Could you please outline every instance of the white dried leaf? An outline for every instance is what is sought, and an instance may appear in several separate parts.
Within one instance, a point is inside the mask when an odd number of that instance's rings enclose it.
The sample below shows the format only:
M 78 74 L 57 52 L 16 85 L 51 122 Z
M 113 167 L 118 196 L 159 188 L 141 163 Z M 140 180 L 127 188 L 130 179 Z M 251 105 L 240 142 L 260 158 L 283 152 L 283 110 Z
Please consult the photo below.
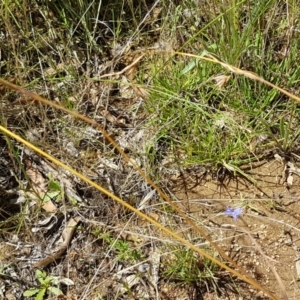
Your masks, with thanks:
M 99 133 L 99 131 L 93 127 L 91 126 L 89 126 L 85 128 L 82 133 L 84 137 L 85 136 L 92 138 L 96 137 Z
M 74 281 L 70 280 L 72 279 L 61 277 L 59 277 L 59 283 L 61 283 L 68 286 L 75 285 Z
M 293 175 L 291 174 L 289 174 L 287 178 L 287 183 L 289 186 L 293 185 Z
M 136 166 L 141 167 L 142 163 L 141 165 L 141 162 L 139 158 L 134 159 L 130 158 L 130 160 L 128 162 L 128 166 L 132 166 L 130 167 Z
M 217 128 L 222 129 L 226 127 L 225 120 L 222 118 L 223 119 L 219 119 L 214 122 L 214 124 Z
M 26 131 L 26 137 L 28 141 L 33 142 L 31 143 L 37 142 L 41 140 L 41 135 L 39 131 L 35 128 L 33 128 Z
M 217 89 L 222 89 L 227 83 L 231 77 L 229 74 L 229 76 L 223 75 L 217 75 L 219 76 L 215 76 L 213 79 L 215 80 L 216 84 L 216 86 L 219 88 Z
M 145 273 L 149 271 L 150 269 L 150 264 L 148 263 L 142 263 L 144 264 L 140 264 L 138 267 L 138 271 L 141 273 Z
M 289 169 L 288 170 L 290 174 L 295 174 L 299 176 L 300 176 L 300 169 L 295 167 L 294 163 L 290 162 L 287 162 L 287 165 Z
M 107 167 L 111 168 L 112 169 L 117 171 L 118 169 L 119 171 L 119 167 L 113 162 L 113 159 L 107 159 L 103 157 L 103 158 L 100 159 L 100 163 L 101 163 Z
M 74 145 L 74 143 L 72 142 L 68 142 L 65 146 L 66 151 L 72 156 L 74 157 L 78 157 L 79 156 L 79 152 Z
M 151 269 L 152 269 L 149 275 L 149 280 L 151 283 L 153 287 L 157 288 L 158 283 L 159 279 L 159 273 L 160 259 L 161 255 L 159 251 L 156 249 L 150 253 L 149 258 L 152 264 L 151 265 Z
M 161 41 L 163 40 L 156 42 L 152 48 L 153 49 L 163 50 L 167 52 L 169 51 L 170 52 L 174 51 L 172 45 L 169 43 L 165 41 Z
M 300 260 L 296 261 L 296 268 L 297 278 L 300 279 Z
M 121 287 L 120 290 L 122 294 L 127 292 L 129 288 L 129 290 L 135 285 L 139 283 L 140 279 L 140 277 L 135 274 L 133 274 L 126 277 L 127 278 L 122 278 L 122 280 L 123 282 Z
M 140 203 L 138 209 L 140 210 L 144 209 L 148 201 L 155 195 L 156 191 L 157 190 L 151 190 L 144 198 Z
M 275 160 L 280 161 L 278 162 L 283 162 L 284 160 L 280 155 L 276 153 L 274 156 Z
M 122 98 L 127 99 L 134 98 L 135 94 L 132 88 L 132 87 L 126 77 L 127 76 L 122 76 L 122 77 L 119 90 L 120 94 Z
M 38 224 L 40 226 L 36 227 L 34 227 L 30 230 L 33 232 L 37 232 L 42 229 L 43 230 L 49 230 L 55 225 L 57 221 L 57 216 L 56 218 L 55 214 L 51 214 L 51 215 L 43 220 L 39 221 Z M 54 222 L 51 222 L 52 220 L 53 217 L 55 219 Z M 48 226 L 45 225 L 49 224 L 48 225 Z

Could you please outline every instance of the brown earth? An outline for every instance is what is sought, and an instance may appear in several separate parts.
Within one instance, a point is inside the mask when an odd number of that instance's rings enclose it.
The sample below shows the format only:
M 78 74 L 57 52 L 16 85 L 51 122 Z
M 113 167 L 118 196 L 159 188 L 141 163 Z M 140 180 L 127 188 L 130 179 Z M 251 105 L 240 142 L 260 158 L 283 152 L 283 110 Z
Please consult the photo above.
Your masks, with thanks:
M 225 250 L 227 254 L 263 286 L 281 299 L 284 299 L 284 288 L 289 299 L 300 299 L 300 290 L 299 271 L 296 271 L 296 264 L 300 257 L 300 209 L 299 205 L 300 193 L 299 187 L 300 179 L 297 174 L 290 175 L 289 180 L 293 180 L 292 184 L 287 184 L 287 178 L 291 173 L 287 165 L 282 161 L 275 159 L 254 164 L 243 169 L 248 174 L 257 182 L 253 183 L 246 179 L 225 176 L 223 180 L 216 180 L 200 174 L 186 174 L 178 179 L 173 192 L 184 210 L 217 244 Z M 232 207 L 243 207 L 244 211 L 242 217 L 236 220 L 224 214 L 227 206 Z M 262 294 L 251 288 L 252 296 L 248 299 L 265 299 Z M 276 280 L 275 276 L 271 269 L 273 265 L 280 279 Z M 246 299 L 236 297 L 230 299 Z

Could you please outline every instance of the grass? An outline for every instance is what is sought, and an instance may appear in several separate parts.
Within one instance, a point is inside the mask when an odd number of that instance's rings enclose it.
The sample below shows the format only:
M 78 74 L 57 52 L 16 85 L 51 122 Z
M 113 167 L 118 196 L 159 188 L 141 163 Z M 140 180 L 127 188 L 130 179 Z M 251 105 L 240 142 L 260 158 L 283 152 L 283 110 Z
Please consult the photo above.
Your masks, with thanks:
M 139 166 L 167 192 L 173 193 L 168 183 L 180 173 L 186 174 L 191 169 L 201 166 L 209 176 L 222 182 L 224 178 L 242 178 L 256 186 L 260 185 L 251 173 L 253 166 L 277 155 L 296 164 L 299 157 L 299 105 L 275 89 L 262 83 L 233 73 L 221 65 L 200 58 L 213 56 L 220 61 L 255 73 L 276 85 L 297 94 L 299 70 L 295 65 L 299 55 L 297 34 L 299 9 L 296 1 L 279 2 L 274 0 L 254 1 L 248 0 L 214 1 L 203 5 L 191 0 L 184 0 L 179 3 L 166 1 L 94 1 L 87 3 L 80 1 L 44 1 L 40 3 L 34 0 L 26 2 L 4 0 L 0 6 L 0 31 L 5 35 L 1 45 L 0 76 L 36 92 L 56 103 L 60 102 L 67 108 L 92 118 L 104 127 Z M 29 140 L 35 145 L 86 175 L 111 192 L 136 207 L 144 200 L 147 205 L 139 208 L 179 233 L 177 211 L 165 205 L 130 165 L 126 164 L 104 136 L 96 132 L 92 128 L 57 110 L 30 103 L 19 95 L 0 88 L 1 102 L 1 124 Z M 83 227 L 86 237 L 93 246 L 95 234 L 90 222 L 97 217 L 103 218 L 103 227 L 110 227 L 110 233 L 97 238 L 97 244 L 103 252 L 110 253 L 115 264 L 122 263 L 128 267 L 143 260 L 151 249 L 163 246 L 155 240 L 164 239 L 155 228 L 140 225 L 138 220 L 125 208 L 96 192 L 91 186 L 73 178 L 67 181 L 80 197 L 76 198 L 60 193 L 61 200 L 48 190 L 47 196 L 71 215 L 77 213 L 84 217 Z M 28 179 L 22 160 L 30 157 L 54 192 L 67 189 L 61 179 L 70 175 L 46 171 L 39 160 L 29 151 L 23 156 L 23 147 L 3 134 L 1 141 L 2 169 L 7 171 L 9 163 L 13 166 L 10 173 L 4 171 L 3 199 L 19 199 L 16 190 L 25 190 Z M 182 245 L 163 272 L 162 280 L 187 284 L 206 282 L 205 288 L 217 294 L 220 271 L 213 263 L 205 261 L 205 275 L 199 267 L 200 259 Z M 30 208 L 33 199 L 27 199 L 20 207 L 3 201 L 1 216 L 1 234 L 4 241 L 16 233 L 20 239 L 36 243 L 30 229 L 37 224 L 25 218 L 33 216 L 40 221 L 45 217 L 39 206 Z M 102 270 L 87 263 L 90 291 L 84 290 L 84 297 L 88 297 L 100 282 L 96 275 Z M 119 235 L 119 227 L 150 240 L 139 245 Z M 95 250 L 100 267 L 104 258 L 98 250 L 90 249 L 76 254 L 85 262 Z M 125 72 L 118 73 L 128 66 L 141 54 L 145 55 L 140 61 Z M 48 238 L 41 234 L 37 236 L 40 244 L 46 246 Z M 196 57 L 174 54 L 172 50 L 200 55 Z M 118 295 L 133 293 L 130 284 L 122 277 L 128 291 Z M 187 241 L 192 236 L 184 232 L 191 230 L 188 226 L 182 230 Z M 165 251 L 174 251 L 170 240 Z M 107 79 L 100 76 L 115 73 Z M 98 295 L 106 295 L 104 291 L 97 291 Z M 143 297 L 136 293 L 131 297 Z M 33 286 L 26 284 L 27 291 Z M 158 281 L 151 285 L 160 286 Z M 268 202 L 264 207 L 270 210 Z
M 293 103 L 285 104 L 278 93 L 259 83 L 254 83 L 242 78 L 231 78 L 221 90 L 215 82 L 218 75 L 230 75 L 219 67 L 195 59 L 191 62 L 178 59 L 170 72 L 170 63 L 163 71 L 158 63 L 153 83 L 154 87 L 160 90 L 154 90 L 149 101 L 151 112 L 157 111 L 154 121 L 166 124 L 158 134 L 161 139 L 166 140 L 171 144 L 174 153 L 181 153 L 181 157 L 177 157 L 177 161 L 184 157 L 184 164 L 210 163 L 217 167 L 231 165 L 236 169 L 240 165 L 257 159 L 256 155 L 248 150 L 252 141 L 266 134 L 274 141 L 274 135 L 270 133 L 270 126 L 274 129 L 281 143 L 284 134 L 288 136 L 288 131 L 283 132 L 284 128 L 288 129 L 289 125 L 281 117 L 286 114 L 290 115 L 298 110 L 297 106 Z M 202 44 L 205 50 L 230 64 L 251 70 L 266 78 L 274 78 L 274 74 L 289 73 L 288 78 L 294 78 L 298 72 L 297 68 L 291 68 L 288 61 L 292 62 L 298 48 L 290 45 L 290 55 L 285 59 L 281 58 L 279 65 L 275 60 L 272 41 L 267 42 L 269 35 L 276 34 L 276 28 L 262 27 L 257 25 L 264 22 L 274 8 L 274 1 L 262 1 L 249 11 L 249 15 L 243 17 L 247 20 L 237 28 L 238 6 L 229 6 L 227 14 L 224 8 L 220 8 L 224 15 L 218 16 L 212 20 L 207 30 L 202 29 L 196 33 L 198 44 Z M 285 23 L 281 22 L 278 30 L 294 22 L 292 15 Z M 186 49 L 192 48 L 195 41 L 192 37 L 185 45 Z M 264 149 L 269 140 L 265 139 L 259 146 Z M 240 5 L 245 8 L 246 2 L 241 0 Z M 258 59 L 258 53 L 263 53 L 263 58 Z M 287 150 L 286 140 L 282 146 Z M 279 76 L 272 82 L 276 84 Z M 201 39 L 200 35 L 206 37 Z
M 192 251 L 185 249 L 179 249 L 181 248 L 173 250 L 173 255 L 170 255 L 168 260 L 165 262 L 166 266 L 164 268 L 163 274 L 166 278 L 187 284 L 188 283 L 193 283 L 201 285 L 204 281 L 206 284 L 215 285 L 217 288 L 217 284 L 215 281 L 218 271 L 218 266 L 209 261 L 205 260 L 203 261 L 195 256 L 195 255 Z

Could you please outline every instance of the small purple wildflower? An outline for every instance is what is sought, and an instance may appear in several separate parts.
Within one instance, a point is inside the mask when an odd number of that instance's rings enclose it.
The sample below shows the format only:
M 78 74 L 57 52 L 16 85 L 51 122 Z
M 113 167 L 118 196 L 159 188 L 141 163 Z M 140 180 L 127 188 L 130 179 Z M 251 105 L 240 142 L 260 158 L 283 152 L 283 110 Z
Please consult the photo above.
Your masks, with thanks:
M 227 206 L 227 208 L 225 212 L 225 214 L 226 214 L 233 217 L 234 220 L 237 220 L 238 216 L 243 212 L 242 208 L 234 208 L 236 209 Z

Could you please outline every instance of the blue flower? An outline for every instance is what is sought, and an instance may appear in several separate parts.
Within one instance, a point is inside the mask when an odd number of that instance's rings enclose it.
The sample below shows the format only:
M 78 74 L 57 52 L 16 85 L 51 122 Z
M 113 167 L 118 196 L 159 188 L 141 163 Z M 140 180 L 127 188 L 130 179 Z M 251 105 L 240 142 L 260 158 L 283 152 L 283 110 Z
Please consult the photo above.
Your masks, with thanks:
M 226 214 L 233 217 L 234 220 L 237 220 L 238 216 L 242 214 L 243 211 L 242 208 L 234 208 L 236 209 L 227 206 L 227 208 L 225 212 L 225 214 Z

